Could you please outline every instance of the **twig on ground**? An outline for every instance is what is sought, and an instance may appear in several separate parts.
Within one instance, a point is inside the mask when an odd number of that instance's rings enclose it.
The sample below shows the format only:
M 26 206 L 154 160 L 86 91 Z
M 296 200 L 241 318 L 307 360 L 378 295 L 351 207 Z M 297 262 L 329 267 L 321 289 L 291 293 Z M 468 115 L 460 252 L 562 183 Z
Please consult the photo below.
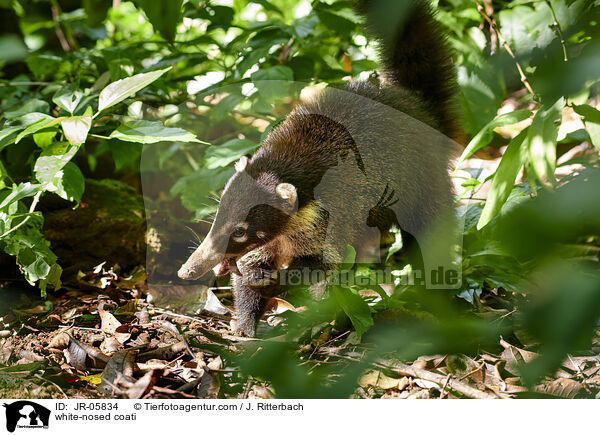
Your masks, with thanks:
M 479 390 L 455 379 L 450 379 L 446 380 L 446 376 L 433 373 L 426 370 L 416 368 L 400 363 L 396 363 L 393 368 L 387 367 L 402 376 L 409 376 L 415 378 L 423 379 L 437 384 L 441 386 L 443 385 L 462 394 L 470 398 L 483 399 L 497 399 L 499 396 L 482 391 Z

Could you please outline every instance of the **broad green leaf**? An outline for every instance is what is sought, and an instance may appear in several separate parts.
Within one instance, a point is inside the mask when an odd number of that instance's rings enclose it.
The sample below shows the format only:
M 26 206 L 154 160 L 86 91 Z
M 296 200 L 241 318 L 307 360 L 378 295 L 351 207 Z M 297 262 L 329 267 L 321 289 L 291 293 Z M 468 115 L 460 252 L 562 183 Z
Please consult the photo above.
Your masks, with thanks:
M 139 169 L 140 157 L 142 154 L 143 144 L 117 141 L 108 141 L 108 147 L 112 154 L 115 165 L 115 169 L 119 170 L 127 166 L 133 169 Z
M 518 110 L 516 111 L 500 115 L 490 122 L 483 128 L 476 135 L 469 143 L 463 152 L 459 160 L 460 163 L 465 160 L 481 148 L 483 148 L 489 144 L 493 137 L 493 130 L 497 127 L 515 124 L 524 120 L 531 116 L 532 112 L 528 110 Z
M 521 133 L 511 140 L 503 155 L 492 182 L 484 208 L 477 224 L 477 229 L 479 230 L 489 223 L 500 211 L 509 196 L 514 184 L 519 171 L 523 165 L 523 154 L 521 151 L 521 147 L 528 133 L 528 129 L 524 129 Z
M 159 122 L 143 120 L 132 121 L 126 122 L 120 126 L 110 134 L 111 138 L 129 142 L 146 143 L 145 144 L 169 141 L 170 142 L 195 142 L 202 143 L 202 141 L 198 140 L 194 134 L 180 128 L 166 127 Z
M 68 162 L 63 169 L 56 174 L 53 184 L 57 187 L 56 193 L 61 197 L 66 200 L 75 202 L 79 202 L 85 190 L 85 182 L 84 177 L 79 167 L 72 162 Z
M 15 140 L 15 143 L 19 143 L 20 140 L 27 136 L 35 133 L 45 128 L 50 127 L 60 122 L 64 118 L 56 118 L 49 116 L 45 118 L 42 118 L 26 127 L 22 132 L 18 134 Z
M 31 219 L 16 231 L 10 234 L 10 236 L 3 239 L 4 250 L 7 254 L 15 256 L 18 264 L 28 282 L 32 285 L 38 280 L 46 278 L 51 271 L 52 265 L 56 263 L 56 256 L 50 249 L 50 244 L 44 237 L 41 231 L 42 221 L 41 214 L 37 213 L 37 218 Z
M 600 111 L 591 106 L 587 105 L 581 105 L 579 106 L 574 106 L 575 112 L 584 117 L 583 121 L 592 143 L 596 148 L 600 150 Z
M 13 34 L 6 34 L 0 37 L 0 61 L 4 62 L 9 63 L 21 60 L 27 57 L 28 53 L 28 50 L 22 39 L 18 36 Z
M 172 68 L 169 66 L 168 68 L 140 74 L 111 83 L 102 90 L 99 97 L 98 112 L 115 105 L 152 83 Z
M 76 153 L 79 147 L 70 145 L 66 143 L 56 143 L 44 150 L 35 163 L 34 170 L 36 177 L 42 184 L 44 189 L 56 193 L 63 198 L 72 201 L 78 201 L 83 193 L 84 185 L 83 177 L 76 165 L 69 162 Z
M 32 54 L 26 58 L 27 65 L 36 78 L 41 79 L 45 79 L 51 77 L 60 71 L 64 72 L 70 69 L 72 67 L 66 57 L 48 54 Z
M 332 291 L 337 302 L 344 312 L 350 319 L 359 337 L 367 331 L 374 324 L 370 308 L 365 300 L 357 294 L 353 293 L 350 289 L 338 286 L 334 286 Z
M 37 99 L 31 99 L 16 109 L 7 111 L 3 113 L 3 116 L 8 119 L 13 119 L 18 118 L 24 115 L 32 114 L 35 112 L 39 112 L 45 115 L 49 112 L 50 108 L 49 104 L 45 101 Z M 28 124 L 27 120 L 22 123 Z
M 206 152 L 206 167 L 209 169 L 224 167 L 255 150 L 260 145 L 248 139 L 234 139 L 221 145 L 209 147 Z
M 26 197 L 33 196 L 44 189 L 41 184 L 32 184 L 29 182 L 25 182 L 13 187 L 12 191 L 0 204 L 0 210 L 7 206 Z
M 52 101 L 60 107 L 72 114 L 76 111 L 75 110 L 83 97 L 83 92 L 74 85 L 70 85 L 65 87 L 60 90 L 53 96 Z
M 277 7 L 267 0 L 253 0 L 252 3 L 260 4 L 265 10 L 275 12 L 280 15 L 282 16 L 284 15 L 282 11 Z
M 258 70 L 250 75 L 254 81 L 267 80 L 274 80 L 289 81 L 293 80 L 293 72 L 291 68 L 283 66 L 276 66 L 271 68 Z
M 562 110 L 564 106 L 564 99 L 560 98 L 553 106 L 546 108 L 542 107 L 534 116 L 532 123 L 528 131 L 527 143 L 528 145 L 528 158 L 537 179 L 547 186 L 552 186 L 555 180 L 556 156 L 556 148 L 559 125 L 555 121 L 561 118 Z
M 11 126 L 0 130 L 0 141 L 4 140 L 6 138 L 15 132 L 20 130 L 23 129 L 23 126 Z
M 206 168 L 201 168 L 189 176 L 180 178 L 171 189 L 171 195 L 181 194 L 181 200 L 183 205 L 189 210 L 196 212 L 196 217 L 201 218 L 215 212 L 216 207 L 216 203 L 211 204 L 210 194 L 219 191 L 227 182 L 236 171 L 232 168 L 227 168 L 223 170 L 210 170 Z
M 304 38 L 310 35 L 314 30 L 318 22 L 318 18 L 314 15 L 311 15 L 295 21 L 293 27 L 296 34 L 299 38 Z
M 61 125 L 66 138 L 72 145 L 80 145 L 85 142 L 90 129 L 91 128 L 92 120 L 91 110 L 88 110 L 86 115 L 66 118 L 61 121 Z
M 100 27 L 107 16 L 108 11 L 113 3 L 102 0 L 83 0 L 82 2 L 86 15 L 86 24 L 92 28 Z
M 84 178 L 78 167 L 72 162 L 67 162 L 62 168 L 55 172 L 47 171 L 41 172 L 36 175 L 38 179 L 43 185 L 46 190 L 55 193 L 65 200 L 77 202 L 81 199 L 85 186 Z
M 136 0 L 136 2 L 143 10 L 153 27 L 157 31 L 169 42 L 173 42 L 175 38 L 177 27 L 181 20 L 182 14 L 182 8 L 183 0 Z
M 8 145 L 14 142 L 16 137 L 15 133 L 24 128 L 21 126 L 11 126 L 0 130 L 0 150 L 1 150 Z
M 294 78 L 293 70 L 286 66 L 276 66 L 271 68 L 261 69 L 251 74 L 251 77 L 260 97 L 254 105 L 254 110 L 267 113 L 272 112 L 271 104 L 278 99 L 288 95 L 289 93 L 291 82 Z

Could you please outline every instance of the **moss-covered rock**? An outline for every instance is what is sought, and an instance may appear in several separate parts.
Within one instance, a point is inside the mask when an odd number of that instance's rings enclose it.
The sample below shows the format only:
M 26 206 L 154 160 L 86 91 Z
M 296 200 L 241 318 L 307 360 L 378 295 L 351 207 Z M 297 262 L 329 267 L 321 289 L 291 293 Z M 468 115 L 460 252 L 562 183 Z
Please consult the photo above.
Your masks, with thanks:
M 44 234 L 51 242 L 52 249 L 58 257 L 58 261 L 66 272 L 75 272 L 79 269 L 86 270 L 104 261 L 110 264 L 117 264 L 126 269 L 145 263 L 146 248 L 145 243 L 146 222 L 143 198 L 135 189 L 119 181 L 106 179 L 99 181 L 87 179 L 85 192 L 78 208 L 63 208 L 45 211 Z

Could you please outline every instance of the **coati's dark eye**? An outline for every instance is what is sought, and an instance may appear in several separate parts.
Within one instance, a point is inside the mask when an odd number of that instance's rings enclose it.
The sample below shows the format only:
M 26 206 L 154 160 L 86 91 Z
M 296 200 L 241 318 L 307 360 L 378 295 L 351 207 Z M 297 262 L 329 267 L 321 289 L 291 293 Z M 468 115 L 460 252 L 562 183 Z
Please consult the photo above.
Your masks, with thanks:
M 235 238 L 241 238 L 245 236 L 246 234 L 246 230 L 242 227 L 237 227 L 233 230 L 232 235 Z

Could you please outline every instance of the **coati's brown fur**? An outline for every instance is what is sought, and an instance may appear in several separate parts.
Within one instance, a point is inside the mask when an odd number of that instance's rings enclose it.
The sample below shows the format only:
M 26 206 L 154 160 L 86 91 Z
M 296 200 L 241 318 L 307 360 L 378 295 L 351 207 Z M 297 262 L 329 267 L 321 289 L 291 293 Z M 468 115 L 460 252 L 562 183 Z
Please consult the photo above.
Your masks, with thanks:
M 216 274 L 232 271 L 237 317 L 237 332 L 252 336 L 269 297 L 282 291 L 276 273 L 287 268 L 307 267 L 323 270 L 334 268 L 342 262 L 346 245 L 351 244 L 359 248 L 378 240 L 379 234 L 396 224 L 416 238 L 420 245 L 428 243 L 428 229 L 442 222 L 452 222 L 453 204 L 448 168 L 451 151 L 450 138 L 459 134 L 452 107 L 455 83 L 454 70 L 438 24 L 434 21 L 429 4 L 424 0 L 362 0 L 356 7 L 366 18 L 366 26 L 372 36 L 379 40 L 384 79 L 381 83 L 355 82 L 341 89 L 328 89 L 311 101 L 299 106 L 267 136 L 263 144 L 250 160 L 243 158 L 236 166 L 237 171 L 225 188 L 214 223 L 208 236 L 179 272 L 180 278 L 195 279 L 216 266 Z

